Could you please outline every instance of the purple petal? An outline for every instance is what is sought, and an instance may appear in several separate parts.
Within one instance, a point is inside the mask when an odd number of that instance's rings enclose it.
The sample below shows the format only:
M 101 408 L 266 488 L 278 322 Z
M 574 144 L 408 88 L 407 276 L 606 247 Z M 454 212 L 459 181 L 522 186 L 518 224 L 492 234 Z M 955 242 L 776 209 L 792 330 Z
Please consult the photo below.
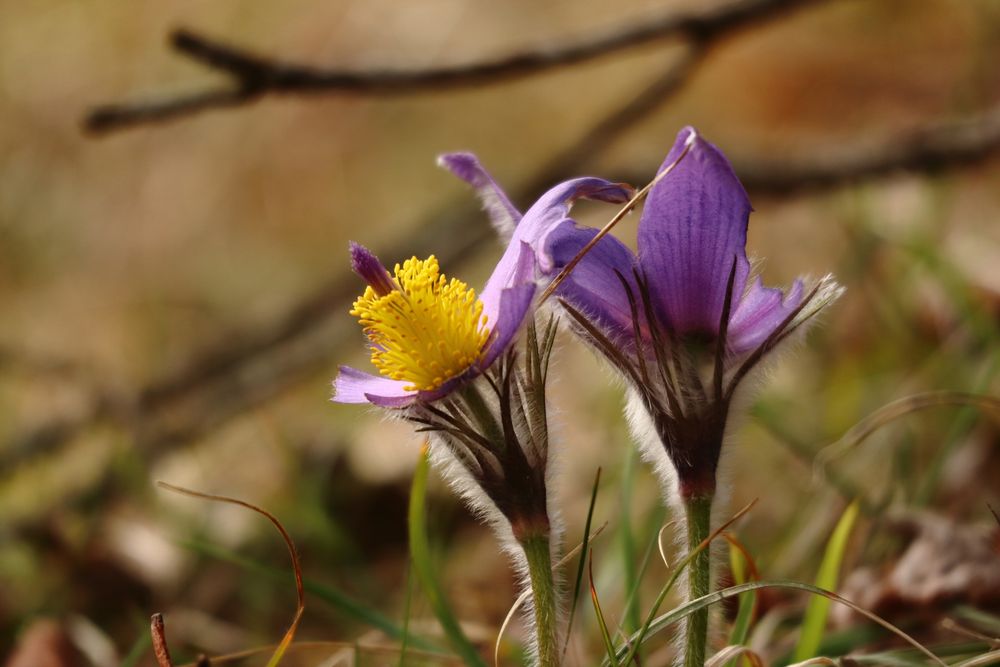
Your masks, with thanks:
M 487 318 L 487 326 L 493 329 L 500 307 L 500 296 L 504 290 L 517 285 L 528 283 L 535 284 L 536 260 L 535 250 L 524 241 L 512 241 L 479 296 L 484 308 L 484 314 Z
M 624 278 L 636 300 L 641 298 L 634 279 L 635 257 L 631 250 L 613 236 L 605 236 L 586 254 L 557 288 L 556 294 L 565 299 L 575 308 L 593 319 L 595 323 L 611 340 L 631 340 L 634 336 L 631 310 L 626 290 L 618 274 Z M 596 229 L 579 226 L 572 222 L 565 222 L 549 234 L 546 249 L 558 269 L 566 266 L 597 233 Z
M 371 374 L 346 366 L 340 366 L 340 372 L 333 383 L 334 393 L 332 400 L 338 403 L 371 403 L 382 407 L 395 408 L 405 407 L 414 401 L 417 395 L 417 391 L 407 391 L 403 388 L 409 383 Z
M 554 270 L 552 260 L 544 250 L 547 235 L 565 221 L 570 220 L 568 216 L 571 205 L 576 199 L 587 199 L 615 203 L 625 203 L 634 195 L 634 189 L 627 184 L 617 183 L 594 177 L 583 177 L 564 182 L 547 191 L 525 214 L 515 233 L 513 241 L 521 240 L 529 243 L 538 255 L 539 267 L 543 274 L 548 275 Z
M 480 294 L 488 324 L 494 332 L 490 348 L 481 365 L 485 368 L 506 348 L 518 331 L 530 308 L 537 287 L 536 274 L 539 270 L 544 275 L 549 275 L 553 269 L 551 258 L 543 250 L 548 232 L 569 220 L 567 216 L 572 202 L 581 197 L 619 203 L 628 200 L 632 193 L 631 187 L 597 178 L 579 178 L 559 184 L 547 192 L 527 211 L 514 231 L 512 239 Z
M 442 155 L 438 159 L 438 164 L 471 185 L 475 190 L 494 227 L 503 239 L 509 239 L 522 216 L 500 187 L 472 153 L 451 153 Z
M 800 303 L 803 297 L 804 286 L 802 279 L 796 280 L 787 295 L 780 289 L 763 287 L 761 280 L 758 276 L 731 315 L 727 338 L 727 347 L 731 353 L 738 354 L 752 350 L 762 343 L 791 313 Z
M 501 354 L 517 333 L 530 308 L 537 286 L 535 279 L 535 251 L 526 243 L 522 241 L 516 244 L 512 242 L 505 253 L 505 257 L 516 251 L 512 270 L 508 275 L 500 276 L 495 272 L 488 282 L 480 296 L 480 300 L 483 304 L 483 311 L 492 334 L 490 346 L 484 358 L 480 363 L 482 368 L 487 368 L 498 355 Z
M 587 198 L 613 202 L 627 201 L 631 194 L 631 187 L 595 178 L 580 178 L 557 185 L 541 197 L 528 211 L 515 229 L 512 239 L 487 282 L 480 297 L 484 304 L 487 315 L 495 311 L 498 297 L 502 290 L 536 278 L 535 272 L 536 268 L 544 275 L 552 274 L 553 266 L 551 259 L 544 250 L 546 237 L 550 231 L 566 221 L 570 206 L 575 199 Z
M 503 290 L 499 296 L 499 306 L 492 330 L 492 336 L 489 347 L 479 365 L 481 369 L 485 370 L 507 349 L 519 331 L 530 310 L 537 288 L 534 282 L 516 285 Z
M 653 187 L 640 220 L 638 234 L 639 262 L 649 283 L 652 300 L 660 316 L 678 333 L 699 333 L 717 334 L 733 259 L 738 259 L 733 294 L 742 294 L 749 271 L 745 250 L 748 217 L 752 209 L 747 195 L 726 158 L 716 147 L 696 136 L 691 149 L 674 170 Z M 680 133 L 661 170 L 671 163 L 680 155 L 695 130 L 686 127 Z

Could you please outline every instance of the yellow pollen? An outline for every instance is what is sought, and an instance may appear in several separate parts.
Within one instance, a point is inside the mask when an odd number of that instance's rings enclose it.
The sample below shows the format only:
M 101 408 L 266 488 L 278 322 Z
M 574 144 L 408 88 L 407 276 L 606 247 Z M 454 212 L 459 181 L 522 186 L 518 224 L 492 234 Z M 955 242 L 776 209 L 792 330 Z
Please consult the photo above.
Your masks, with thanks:
M 462 373 L 480 359 L 490 334 L 482 302 L 477 299 L 475 291 L 457 279 L 449 280 L 440 273 L 437 260 L 433 255 L 422 261 L 414 257 L 395 267 L 394 274 L 397 289 L 380 297 L 370 286 L 355 302 L 350 314 L 358 318 L 372 346 L 371 361 L 385 377 L 409 382 L 406 390 L 430 391 L 438 388 L 448 380 Z

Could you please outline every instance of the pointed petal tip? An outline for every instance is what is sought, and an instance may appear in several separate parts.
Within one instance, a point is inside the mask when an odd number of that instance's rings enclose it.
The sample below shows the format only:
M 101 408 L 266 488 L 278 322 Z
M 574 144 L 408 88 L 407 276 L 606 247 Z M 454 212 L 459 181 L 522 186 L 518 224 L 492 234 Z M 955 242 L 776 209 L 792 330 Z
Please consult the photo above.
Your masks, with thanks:
M 436 164 L 440 167 L 447 169 L 452 169 L 456 166 L 460 166 L 476 159 L 474 155 L 468 152 L 457 151 L 440 154 L 436 160 Z

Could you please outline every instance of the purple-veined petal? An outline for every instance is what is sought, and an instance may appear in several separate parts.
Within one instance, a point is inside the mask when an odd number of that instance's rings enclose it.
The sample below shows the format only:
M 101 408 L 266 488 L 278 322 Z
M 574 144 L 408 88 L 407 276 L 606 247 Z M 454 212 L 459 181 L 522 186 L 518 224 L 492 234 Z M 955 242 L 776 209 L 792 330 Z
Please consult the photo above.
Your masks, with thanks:
M 404 390 L 407 382 L 370 374 L 348 366 L 340 366 L 340 371 L 333 384 L 334 392 L 332 400 L 338 403 L 371 403 L 382 407 L 399 408 L 410 404 L 417 397 L 417 392 Z
M 788 316 L 800 303 L 803 297 L 804 285 L 802 279 L 796 280 L 787 294 L 781 289 L 764 287 L 758 276 L 731 315 L 727 337 L 727 346 L 730 353 L 738 354 L 752 350 L 762 343 Z
M 495 229 L 504 240 L 509 240 L 522 216 L 497 183 L 481 164 L 475 154 L 462 152 L 439 155 L 438 164 L 469 184 L 474 188 Z
M 725 156 L 713 145 L 696 136 L 691 149 L 674 170 L 652 188 L 640 219 L 638 234 L 639 262 L 648 281 L 652 300 L 664 322 L 678 333 L 718 333 L 728 281 L 734 257 L 737 263 L 733 294 L 742 295 L 749 271 L 745 250 L 748 217 L 752 209 L 748 197 Z M 679 134 L 661 169 L 670 164 L 680 155 L 694 130 L 686 127 Z
M 608 235 L 603 237 L 580 261 L 558 287 L 556 293 L 576 309 L 587 315 L 613 341 L 632 340 L 635 335 L 631 309 L 626 290 L 618 274 L 624 278 L 637 302 L 641 299 L 634 277 L 635 257 L 631 250 L 613 236 Z M 546 250 L 557 269 L 564 268 L 597 233 L 597 229 L 579 226 L 571 221 L 566 221 L 550 233 L 547 239 Z

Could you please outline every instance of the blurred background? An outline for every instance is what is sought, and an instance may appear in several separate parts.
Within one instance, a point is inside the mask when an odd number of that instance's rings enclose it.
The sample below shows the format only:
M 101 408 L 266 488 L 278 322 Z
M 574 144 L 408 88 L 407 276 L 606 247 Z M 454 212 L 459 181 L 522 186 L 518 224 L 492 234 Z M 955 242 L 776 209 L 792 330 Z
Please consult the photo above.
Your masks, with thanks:
M 848 291 L 802 346 L 779 363 L 730 437 L 731 508 L 760 499 L 736 530 L 765 578 L 813 581 L 831 528 L 851 498 L 861 496 L 863 513 L 844 560 L 844 586 L 930 642 L 969 642 L 969 637 L 939 625 L 945 616 L 960 625 L 1000 604 L 997 525 L 987 505 L 1000 506 L 1000 430 L 976 407 L 945 405 L 908 414 L 817 469 L 816 455 L 861 419 L 892 401 L 936 390 L 995 396 L 1000 385 L 1000 159 L 1000 9 L 996 0 L 873 0 L 674 2 L 298 0 L 280 3 L 0 0 L 0 658 L 12 665 L 154 664 L 148 638 L 148 615 L 163 611 L 177 663 L 277 643 L 292 617 L 296 598 L 284 545 L 267 521 L 246 510 L 171 494 L 154 486 L 156 479 L 253 502 L 277 514 L 299 547 L 311 587 L 299 639 L 345 644 L 291 652 L 288 664 L 397 664 L 399 643 L 382 622 L 434 638 L 431 608 L 409 582 L 405 518 L 409 485 L 420 442 L 409 427 L 328 399 L 338 363 L 367 363 L 350 302 L 363 286 L 348 272 L 347 241 L 362 241 L 388 263 L 435 252 L 447 273 L 479 285 L 501 251 L 470 191 L 433 163 L 442 151 L 474 150 L 520 207 L 565 176 L 593 174 L 640 184 L 652 176 L 681 126 L 693 124 L 733 160 L 753 199 L 749 247 L 769 285 L 832 272 Z M 556 357 L 553 391 L 562 456 L 560 488 L 569 545 L 579 543 L 596 469 L 604 469 L 593 520 L 606 528 L 594 544 L 595 582 L 612 623 L 632 628 L 667 576 L 651 542 L 665 519 L 652 476 L 634 457 L 621 416 L 620 391 L 594 355 L 566 337 Z M 516 593 L 512 576 L 487 529 L 476 523 L 435 477 L 430 525 L 445 586 L 471 637 L 488 652 Z M 353 72 L 416 71 L 541 54 L 526 66 L 400 88 L 279 90 L 227 97 L 239 80 L 171 48 L 169 36 L 177 28 L 278 61 Z M 222 97 L 163 118 L 84 126 L 89 113 L 109 103 L 155 108 L 178 98 L 220 89 Z M 758 642 L 772 660 L 787 654 L 804 598 L 769 592 L 758 613 L 778 618 Z M 571 664 L 594 664 L 602 650 L 589 605 L 577 618 Z M 893 644 L 868 629 L 851 635 L 847 645 L 887 651 Z M 582 223 L 601 225 L 614 210 L 583 203 L 573 210 Z M 522 629 L 513 626 L 501 648 L 504 663 L 517 664 Z M 590 44 L 574 63 L 550 59 L 563 48 Z M 916 570 L 900 571 L 915 542 L 926 548 Z M 634 245 L 635 214 L 615 234 Z M 43 663 L 35 652 L 60 649 L 63 662 Z M 637 601 L 627 602 L 629 582 L 642 579 Z M 843 613 L 834 620 L 850 632 L 859 621 Z M 665 637 L 647 664 L 664 664 Z

